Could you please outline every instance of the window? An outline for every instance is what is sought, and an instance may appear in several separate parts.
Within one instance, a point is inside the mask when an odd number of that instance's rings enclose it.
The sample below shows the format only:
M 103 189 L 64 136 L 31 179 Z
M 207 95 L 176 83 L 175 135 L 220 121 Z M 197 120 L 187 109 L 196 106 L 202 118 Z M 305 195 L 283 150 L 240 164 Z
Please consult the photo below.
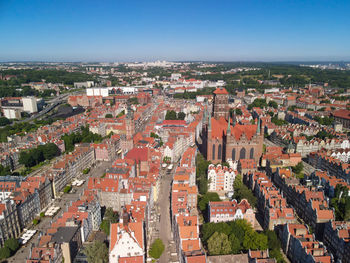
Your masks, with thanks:
M 219 144 L 218 149 L 218 158 L 219 160 L 222 159 L 222 148 L 221 144 Z
M 245 148 L 242 148 L 240 151 L 240 159 L 245 159 L 246 157 L 246 152 Z
M 232 160 L 234 161 L 236 157 L 234 156 L 236 156 L 236 152 L 235 149 L 232 149 Z
M 250 151 L 250 159 L 254 159 L 254 148 L 251 148 Z
M 215 159 L 215 145 L 213 145 L 212 148 L 212 158 Z

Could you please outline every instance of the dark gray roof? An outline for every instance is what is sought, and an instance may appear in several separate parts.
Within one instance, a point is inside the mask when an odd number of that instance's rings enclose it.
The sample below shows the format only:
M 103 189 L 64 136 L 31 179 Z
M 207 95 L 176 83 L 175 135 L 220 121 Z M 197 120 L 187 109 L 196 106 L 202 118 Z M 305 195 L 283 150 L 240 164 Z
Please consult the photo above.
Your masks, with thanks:
M 57 232 L 53 235 L 52 240 L 52 242 L 59 243 L 67 243 L 71 241 L 80 227 L 78 226 L 70 226 L 68 227 L 59 227 Z

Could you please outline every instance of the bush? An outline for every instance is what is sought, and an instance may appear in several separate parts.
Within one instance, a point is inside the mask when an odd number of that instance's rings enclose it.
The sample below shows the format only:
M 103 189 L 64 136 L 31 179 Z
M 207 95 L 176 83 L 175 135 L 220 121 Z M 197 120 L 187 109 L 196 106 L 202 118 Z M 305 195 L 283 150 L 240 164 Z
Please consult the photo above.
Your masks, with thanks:
M 69 193 L 71 191 L 72 187 L 73 186 L 68 185 L 64 188 L 63 192 L 65 193 Z
M 159 259 L 163 252 L 165 248 L 165 247 L 161 239 L 157 238 L 152 244 L 149 251 L 149 254 L 152 258 Z
M 90 172 L 90 168 L 86 168 L 83 170 L 83 174 L 88 174 Z
M 40 222 L 39 219 L 33 219 L 33 225 L 36 225 Z
M 45 213 L 43 212 L 41 212 L 40 215 L 40 217 L 45 217 Z

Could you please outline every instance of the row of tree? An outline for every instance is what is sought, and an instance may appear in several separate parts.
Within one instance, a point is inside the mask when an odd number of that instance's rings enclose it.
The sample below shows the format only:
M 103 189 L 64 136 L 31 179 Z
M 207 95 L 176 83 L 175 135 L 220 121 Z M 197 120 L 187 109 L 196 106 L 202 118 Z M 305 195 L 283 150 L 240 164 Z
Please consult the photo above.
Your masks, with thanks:
M 187 115 L 183 112 L 176 113 L 174 110 L 168 110 L 165 117 L 165 120 L 184 120 L 186 116 Z
M 336 220 L 341 221 L 346 221 L 350 220 L 350 201 L 349 190 L 346 186 L 338 185 L 336 186 L 334 197 L 331 200 L 331 206 L 333 209 L 334 207 Z
M 234 198 L 239 202 L 244 199 L 248 199 L 247 200 L 253 208 L 254 207 L 256 206 L 257 200 L 252 191 L 244 184 L 242 180 L 242 176 L 239 174 L 237 174 L 234 183 Z
M 271 100 L 268 104 L 265 99 L 258 98 L 254 100 L 253 103 L 249 104 L 248 106 L 248 110 L 250 110 L 255 107 L 262 108 L 268 107 L 266 106 L 273 107 L 275 109 L 279 108 L 278 107 L 278 104 L 274 101 Z
M 48 143 L 44 145 L 39 145 L 38 147 L 23 151 L 20 153 L 19 162 L 21 164 L 25 165 L 25 167 L 32 167 L 46 160 L 50 160 L 57 156 L 59 156 L 61 152 L 60 151 L 56 144 L 52 143 Z
M 198 153 L 197 157 L 196 158 L 196 181 L 199 191 L 200 194 L 202 195 L 206 194 L 208 190 L 208 186 L 207 171 L 210 161 L 208 161 L 204 158 L 202 154 Z

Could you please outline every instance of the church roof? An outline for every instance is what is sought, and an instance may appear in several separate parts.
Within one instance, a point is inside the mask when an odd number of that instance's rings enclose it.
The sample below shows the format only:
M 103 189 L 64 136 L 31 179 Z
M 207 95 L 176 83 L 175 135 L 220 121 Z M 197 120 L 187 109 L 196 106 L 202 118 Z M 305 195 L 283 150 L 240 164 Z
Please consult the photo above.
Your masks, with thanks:
M 225 94 L 223 95 L 228 94 L 229 94 L 226 89 L 222 87 L 218 87 L 214 92 L 214 94 L 220 95 Z
M 234 135 L 236 140 L 239 140 L 244 133 L 247 139 L 247 140 L 251 140 L 252 138 L 256 133 L 258 125 L 254 124 L 240 125 L 242 124 L 237 124 L 234 126 L 230 125 L 231 133 L 231 135 Z M 222 138 L 223 135 L 226 135 L 228 124 L 224 117 L 220 117 L 217 121 L 213 116 L 211 119 L 212 134 L 212 138 Z

